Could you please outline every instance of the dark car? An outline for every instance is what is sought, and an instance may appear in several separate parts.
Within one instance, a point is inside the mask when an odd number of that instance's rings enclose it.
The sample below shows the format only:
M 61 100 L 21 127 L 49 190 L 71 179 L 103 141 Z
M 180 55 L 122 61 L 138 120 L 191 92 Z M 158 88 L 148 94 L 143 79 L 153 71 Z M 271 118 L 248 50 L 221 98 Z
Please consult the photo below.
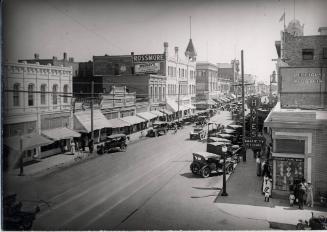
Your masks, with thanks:
M 17 202 L 16 198 L 16 194 L 12 194 L 4 197 L 3 202 L 3 229 L 6 230 L 30 230 L 36 217 L 36 214 L 41 210 L 38 206 L 34 209 L 29 211 L 25 210 L 22 210 L 23 206 L 22 202 Z
M 148 136 L 154 137 L 158 137 L 157 136 L 166 134 L 168 130 L 168 126 L 169 126 L 167 122 L 154 122 L 152 125 L 152 129 L 148 130 Z
M 113 135 L 107 136 L 106 140 L 101 142 L 98 144 L 97 145 L 97 152 L 98 154 L 102 154 L 107 153 L 113 150 L 117 150 L 126 151 L 127 146 L 126 141 L 126 135 L 124 134 L 115 134 Z
M 193 154 L 193 161 L 190 166 L 191 172 L 196 175 L 200 175 L 204 178 L 205 178 L 209 177 L 211 173 L 223 174 L 223 159 L 221 159 L 221 156 L 213 153 L 207 152 L 196 152 L 194 153 Z M 226 162 L 226 173 L 228 174 L 233 171 L 232 170 L 233 164 L 228 162 Z

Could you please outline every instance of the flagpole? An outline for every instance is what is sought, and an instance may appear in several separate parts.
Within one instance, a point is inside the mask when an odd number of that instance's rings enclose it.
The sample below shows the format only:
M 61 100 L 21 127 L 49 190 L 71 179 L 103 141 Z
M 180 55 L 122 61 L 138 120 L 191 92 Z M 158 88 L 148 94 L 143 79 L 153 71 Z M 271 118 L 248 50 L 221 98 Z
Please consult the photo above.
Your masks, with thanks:
M 285 16 L 286 18 L 285 11 L 285 7 L 284 10 L 284 33 L 285 31 L 286 26 L 285 23 Z

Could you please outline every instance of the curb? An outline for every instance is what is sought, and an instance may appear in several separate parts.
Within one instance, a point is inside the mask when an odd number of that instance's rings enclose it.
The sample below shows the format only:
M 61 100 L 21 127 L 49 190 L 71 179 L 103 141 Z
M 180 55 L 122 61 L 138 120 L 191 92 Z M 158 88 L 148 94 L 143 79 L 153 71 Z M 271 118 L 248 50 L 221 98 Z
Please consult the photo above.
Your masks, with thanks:
M 269 226 L 271 229 L 286 230 L 296 230 L 296 225 L 283 223 L 275 222 L 273 222 L 269 221 Z

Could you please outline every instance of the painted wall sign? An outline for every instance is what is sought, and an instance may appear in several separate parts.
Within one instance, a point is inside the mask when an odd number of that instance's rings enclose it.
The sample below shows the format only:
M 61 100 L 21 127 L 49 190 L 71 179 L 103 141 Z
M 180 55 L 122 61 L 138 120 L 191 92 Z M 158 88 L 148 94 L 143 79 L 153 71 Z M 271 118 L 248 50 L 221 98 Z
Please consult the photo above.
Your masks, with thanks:
M 150 62 L 157 61 L 165 61 L 165 54 L 145 54 L 143 55 L 134 55 L 133 58 L 133 62 L 136 63 Z
M 147 63 L 135 64 L 135 73 L 158 73 L 160 70 L 160 63 L 156 62 L 145 62 Z
M 291 161 L 304 162 L 304 159 L 299 158 L 295 158 L 283 157 L 273 157 L 274 160 L 287 161 Z
M 262 148 L 262 147 L 265 142 L 265 138 L 263 137 L 247 137 L 244 139 L 245 145 L 246 147 L 252 149 L 258 149 Z
M 326 80 L 327 68 L 312 68 L 296 67 L 298 68 L 280 67 L 280 73 L 281 93 L 285 92 L 292 93 L 302 93 L 306 92 L 315 93 L 326 92 Z

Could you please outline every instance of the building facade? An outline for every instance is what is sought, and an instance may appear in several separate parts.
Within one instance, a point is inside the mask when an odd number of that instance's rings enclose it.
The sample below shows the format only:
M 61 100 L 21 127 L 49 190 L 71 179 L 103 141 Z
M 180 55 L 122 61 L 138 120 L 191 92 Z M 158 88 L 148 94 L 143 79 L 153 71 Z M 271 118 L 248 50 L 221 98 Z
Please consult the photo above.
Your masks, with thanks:
M 71 112 L 72 73 L 73 69 L 70 67 L 63 67 L 48 65 L 32 64 L 24 63 L 8 63 L 4 65 L 4 88 L 5 92 L 4 103 L 4 138 L 32 133 L 49 135 L 49 130 L 57 129 L 59 133 L 65 130 L 71 135 L 75 134 L 69 130 L 73 127 Z M 38 156 L 40 158 L 62 152 L 62 148 L 67 145 L 68 141 L 54 138 L 49 138 L 54 140 L 53 144 L 29 151 L 25 153 L 26 161 Z
M 327 170 L 324 165 L 327 161 L 326 153 L 327 149 L 326 143 L 327 133 L 326 77 L 327 61 L 327 35 L 320 30 L 321 34 L 313 36 L 303 36 L 303 27 L 298 20 L 293 20 L 282 34 L 281 40 L 275 43 L 279 58 L 277 62 L 279 102 L 271 112 L 265 121 L 265 126 L 269 128 L 272 139 L 273 183 L 273 188 L 277 190 L 289 190 L 295 183 L 303 178 L 308 182 L 313 183 L 315 200 L 317 199 L 319 191 L 327 191 Z

